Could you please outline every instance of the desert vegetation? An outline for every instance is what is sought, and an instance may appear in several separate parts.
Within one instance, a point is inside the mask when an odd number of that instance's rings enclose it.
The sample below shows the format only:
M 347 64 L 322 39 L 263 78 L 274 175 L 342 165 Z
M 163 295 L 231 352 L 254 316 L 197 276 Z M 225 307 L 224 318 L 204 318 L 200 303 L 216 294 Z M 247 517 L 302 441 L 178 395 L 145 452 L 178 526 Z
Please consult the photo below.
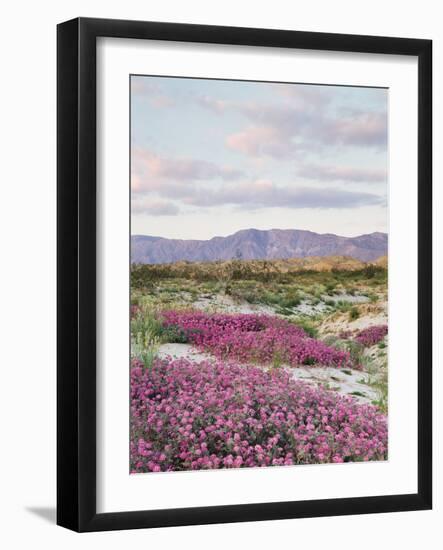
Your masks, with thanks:
M 367 263 L 348 258 L 332 257 L 295 260 L 234 260 L 222 262 L 133 265 L 131 271 L 131 472 L 143 472 L 378 460 L 387 459 L 388 374 L 387 369 L 387 273 L 385 260 Z

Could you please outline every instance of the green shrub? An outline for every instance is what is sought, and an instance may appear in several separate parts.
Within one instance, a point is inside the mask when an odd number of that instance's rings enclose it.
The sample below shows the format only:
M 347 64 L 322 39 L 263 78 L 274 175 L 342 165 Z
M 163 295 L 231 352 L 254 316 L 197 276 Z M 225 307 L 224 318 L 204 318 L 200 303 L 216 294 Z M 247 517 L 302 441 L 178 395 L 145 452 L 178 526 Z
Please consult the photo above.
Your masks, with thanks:
M 280 300 L 280 305 L 285 308 L 291 308 L 299 306 L 301 302 L 301 298 L 297 295 L 291 295 L 287 297 Z
M 359 308 L 354 307 L 353 306 L 349 312 L 349 320 L 352 321 L 360 317 L 360 313 L 358 309 Z
M 152 334 L 148 331 L 136 333 L 132 340 L 131 347 L 132 355 L 142 361 L 144 368 L 148 369 L 152 367 L 153 362 L 157 355 L 161 344 L 160 338 L 156 335 Z
M 181 327 L 175 325 L 171 325 L 163 328 L 162 333 L 163 340 L 170 343 L 188 343 L 188 337 L 185 332 Z
M 141 311 L 135 318 L 131 320 L 131 334 L 135 335 L 135 334 L 148 332 L 154 336 L 161 336 L 163 330 L 162 323 L 159 321 L 154 312 L 145 311 L 145 312 Z
M 363 398 L 367 397 L 365 393 L 358 391 L 353 391 L 349 394 L 354 396 L 365 397 Z
M 293 323 L 303 329 L 309 336 L 313 338 L 317 338 L 318 334 L 318 330 L 315 326 L 310 320 L 306 319 L 298 319 L 293 321 Z

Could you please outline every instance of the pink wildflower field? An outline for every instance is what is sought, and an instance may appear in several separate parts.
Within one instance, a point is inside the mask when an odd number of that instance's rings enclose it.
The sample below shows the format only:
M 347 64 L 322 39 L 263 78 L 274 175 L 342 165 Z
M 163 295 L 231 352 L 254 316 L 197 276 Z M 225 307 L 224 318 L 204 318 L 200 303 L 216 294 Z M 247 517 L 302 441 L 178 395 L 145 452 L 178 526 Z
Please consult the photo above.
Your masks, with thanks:
M 348 352 L 335 349 L 316 339 L 309 337 L 303 329 L 279 317 L 268 315 L 244 314 L 233 315 L 225 314 L 210 314 L 203 312 L 166 311 L 162 313 L 164 327 L 173 327 L 182 331 L 187 340 L 201 350 L 210 352 L 220 359 L 227 359 L 243 363 L 252 362 L 267 364 L 271 363 L 277 359 L 282 363 L 292 366 L 317 364 L 338 367 L 350 366 L 350 357 Z
M 388 329 L 387 325 L 378 325 L 376 326 L 372 326 L 362 330 L 356 336 L 355 340 L 364 346 L 367 347 L 377 344 L 382 341 L 387 334 L 388 333 Z
M 258 367 L 238 364 L 234 362 L 210 361 L 195 362 L 184 359 L 156 359 L 150 369 L 145 369 L 138 360 L 132 360 L 131 377 L 131 473 L 228 468 L 383 460 L 387 459 L 387 419 L 375 406 L 358 404 L 354 399 L 296 381 L 283 369 L 264 370 Z
M 344 368 L 360 368 L 347 352 L 310 336 L 300 327 L 281 317 L 262 314 L 232 314 L 185 310 L 158 311 L 156 318 L 157 330 L 169 341 L 191 344 L 195 348 L 212 356 L 210 360 L 199 360 L 154 357 L 149 366 L 135 355 L 131 363 L 131 421 L 130 468 L 132 473 L 271 466 L 386 460 L 388 451 L 387 418 L 376 405 L 359 403 L 355 398 L 292 378 L 289 367 L 310 366 Z M 387 326 L 373 326 L 353 334 L 352 338 L 363 347 L 369 347 L 383 340 L 387 332 Z M 134 306 L 131 311 L 132 319 L 137 319 L 143 312 Z M 345 339 L 351 338 L 351 333 L 345 333 Z

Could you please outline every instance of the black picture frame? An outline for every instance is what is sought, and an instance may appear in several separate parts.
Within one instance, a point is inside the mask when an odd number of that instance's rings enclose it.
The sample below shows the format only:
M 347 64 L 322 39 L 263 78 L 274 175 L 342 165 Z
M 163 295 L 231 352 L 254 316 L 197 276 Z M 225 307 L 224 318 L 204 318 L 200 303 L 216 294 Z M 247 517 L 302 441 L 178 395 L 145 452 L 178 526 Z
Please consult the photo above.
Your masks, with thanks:
M 432 44 L 430 40 L 336 34 L 168 23 L 79 18 L 59 24 L 57 31 L 57 112 L 57 179 L 58 183 L 57 218 L 57 286 L 57 366 L 57 524 L 79 532 L 310 517 L 431 509 L 432 503 L 432 220 Z M 112 513 L 96 513 L 96 253 L 96 41 L 97 37 L 109 37 L 303 49 L 416 56 L 418 60 L 418 355 L 418 489 L 417 494 L 234 505 Z

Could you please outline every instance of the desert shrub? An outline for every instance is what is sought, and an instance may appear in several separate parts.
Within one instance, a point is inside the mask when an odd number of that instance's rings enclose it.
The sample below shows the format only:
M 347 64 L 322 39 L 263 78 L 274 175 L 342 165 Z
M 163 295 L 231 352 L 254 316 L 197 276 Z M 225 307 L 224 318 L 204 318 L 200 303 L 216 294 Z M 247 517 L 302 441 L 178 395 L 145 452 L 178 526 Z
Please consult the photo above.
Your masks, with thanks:
M 351 395 L 359 397 L 368 397 L 363 392 L 359 391 L 353 391 L 349 394 Z
M 133 316 L 131 316 L 131 334 L 135 335 L 139 333 L 143 333 L 143 334 L 147 332 L 153 336 L 161 336 L 163 332 L 163 327 L 162 323 L 159 319 L 155 310 L 151 310 L 148 308 L 144 309 L 143 307 L 138 306 Z
M 355 368 L 361 368 L 364 362 L 363 358 L 364 348 L 360 342 L 349 339 L 344 341 L 342 349 L 345 349 L 349 353 L 351 361 Z
M 360 343 L 352 339 L 350 331 L 343 331 L 339 336 L 329 335 L 324 338 L 324 342 L 328 345 L 342 351 L 346 352 L 349 356 L 349 365 L 356 369 L 361 370 L 365 364 L 364 351 L 364 346 Z
M 372 278 L 376 275 L 378 270 L 376 266 L 372 264 L 368 264 L 363 270 L 366 278 Z
M 298 318 L 292 322 L 304 330 L 306 334 L 312 338 L 316 338 L 318 335 L 318 330 L 315 326 L 310 319 L 300 318 Z
M 185 331 L 181 327 L 173 325 L 170 325 L 166 327 L 162 326 L 162 336 L 165 341 L 171 343 L 189 343 L 188 337 Z
M 384 369 L 381 369 L 381 373 L 371 384 L 372 388 L 377 392 L 377 399 L 373 401 L 373 404 L 377 406 L 385 415 L 388 411 L 388 372 L 385 364 Z
M 265 292 L 261 297 L 261 302 L 268 305 L 279 305 L 281 301 L 281 297 L 276 293 L 269 292 Z
M 356 319 L 359 318 L 360 314 L 358 308 L 354 307 L 352 307 L 349 312 L 349 320 L 351 321 Z
M 293 308 L 299 306 L 301 302 L 301 297 L 297 294 L 291 294 L 285 297 L 284 297 L 279 301 L 279 305 L 284 308 Z
M 331 282 L 326 283 L 325 288 L 327 294 L 332 295 L 334 294 L 334 292 L 336 285 L 335 281 L 331 281 Z
M 152 368 L 153 363 L 158 353 L 161 342 L 160 338 L 156 335 L 148 331 L 136 333 L 131 339 L 131 356 L 140 361 L 144 368 L 148 369 Z
M 281 272 L 277 261 L 271 260 L 250 260 L 234 259 L 230 261 L 196 262 L 183 261 L 170 264 L 131 264 L 131 287 L 143 289 L 151 288 L 154 283 L 166 279 L 180 279 L 204 282 L 219 280 L 221 270 L 223 282 L 226 277 L 230 280 L 253 280 L 265 283 L 276 282 L 283 284 L 289 284 L 296 281 L 305 283 L 330 284 L 332 290 L 333 286 L 350 281 L 364 281 L 370 279 L 376 283 L 385 283 L 387 276 L 386 268 L 370 264 L 359 270 L 344 270 L 335 268 L 330 272 L 322 272 L 311 269 L 298 268 L 294 271 Z
M 353 308 L 352 307 L 351 303 L 346 301 L 347 300 L 337 300 L 335 303 L 335 307 L 338 311 L 343 312 L 347 312 L 351 310 Z
M 288 308 L 282 307 L 277 307 L 275 310 L 277 314 L 288 317 L 293 315 L 293 310 Z
M 130 451 L 131 469 L 132 473 L 283 465 L 383 460 L 387 459 L 387 419 L 375 406 L 359 404 L 353 399 L 294 380 L 284 369 L 263 370 L 255 367 L 217 362 L 205 362 L 196 363 L 186 360 L 156 359 L 151 369 L 143 369 L 135 359 L 131 371 L 131 436 Z

